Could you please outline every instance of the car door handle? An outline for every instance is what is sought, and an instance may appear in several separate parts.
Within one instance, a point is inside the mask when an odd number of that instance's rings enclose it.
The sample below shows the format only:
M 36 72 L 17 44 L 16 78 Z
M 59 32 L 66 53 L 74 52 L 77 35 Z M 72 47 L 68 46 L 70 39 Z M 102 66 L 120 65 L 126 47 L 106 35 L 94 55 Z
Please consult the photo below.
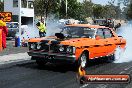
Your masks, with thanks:
M 104 41 L 107 42 L 109 41 Z
M 116 40 L 118 39 L 113 39 Z

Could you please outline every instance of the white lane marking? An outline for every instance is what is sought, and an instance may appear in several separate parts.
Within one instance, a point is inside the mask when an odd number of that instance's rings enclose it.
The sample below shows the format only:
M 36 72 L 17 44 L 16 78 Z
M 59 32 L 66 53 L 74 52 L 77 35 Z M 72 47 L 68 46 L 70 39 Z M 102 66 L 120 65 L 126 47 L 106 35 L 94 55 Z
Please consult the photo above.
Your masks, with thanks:
M 132 70 L 131 71 L 130 68 L 131 70 L 132 66 L 128 66 L 130 67 L 125 68 L 123 72 L 122 70 L 119 74 L 122 74 L 129 73 L 125 71 L 127 71 L 130 70 L 129 72 L 131 72 Z
M 88 86 L 90 84 L 85 84 L 80 87 L 80 88 L 84 88 Z
M 106 88 L 108 85 L 109 84 L 101 84 L 96 88 Z
M 118 74 L 124 74 L 126 72 L 124 71 L 123 71 Z
M 123 70 L 130 70 L 128 69 L 132 68 L 132 66 L 126 68 Z
M 131 69 L 128 73 L 129 75 L 132 71 L 132 70 Z

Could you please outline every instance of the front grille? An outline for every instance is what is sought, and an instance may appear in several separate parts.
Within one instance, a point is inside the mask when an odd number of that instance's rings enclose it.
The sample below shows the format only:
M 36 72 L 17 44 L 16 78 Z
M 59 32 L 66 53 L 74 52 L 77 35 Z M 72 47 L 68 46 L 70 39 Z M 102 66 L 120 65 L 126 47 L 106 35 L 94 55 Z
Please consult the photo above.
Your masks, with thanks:
M 41 49 L 45 52 L 49 52 L 49 49 L 50 45 L 49 45 L 45 43 L 46 44 L 42 43 L 42 45 Z
M 54 53 L 58 53 L 59 51 L 59 46 L 54 44 L 51 44 L 50 47 L 50 51 Z
M 35 48 L 33 49 L 29 48 L 30 50 L 37 51 L 46 52 L 57 53 L 66 54 L 66 50 L 67 48 L 65 47 L 68 47 L 63 45 L 64 49 L 64 51 L 62 52 L 58 49 L 62 46 L 60 45 L 59 44 L 55 42 L 54 44 L 52 41 L 52 44 L 48 44 L 47 40 L 46 42 L 44 42 L 40 43 L 41 48 L 39 49 L 37 49 L 37 44 L 39 43 L 32 43 L 29 45 L 34 44 L 35 44 Z
M 41 50 L 43 50 L 45 52 L 49 52 L 58 53 L 59 51 L 59 45 L 51 44 L 42 44 L 42 46 Z
M 51 44 L 42 44 L 41 51 L 42 49 L 45 53 L 46 52 L 59 53 L 59 45 Z

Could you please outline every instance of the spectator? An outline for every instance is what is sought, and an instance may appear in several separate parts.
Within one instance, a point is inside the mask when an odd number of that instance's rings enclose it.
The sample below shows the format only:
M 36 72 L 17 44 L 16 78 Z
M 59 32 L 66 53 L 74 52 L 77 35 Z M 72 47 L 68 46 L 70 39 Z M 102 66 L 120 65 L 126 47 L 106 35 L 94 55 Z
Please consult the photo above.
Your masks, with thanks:
M 6 23 L 4 21 L 4 17 L 2 16 L 0 16 L 0 30 L 2 30 L 2 46 L 4 50 L 6 47 L 6 37 L 8 34 L 8 30 L 6 26 Z
M 39 33 L 40 37 L 45 37 L 46 33 L 46 28 L 44 23 L 40 22 L 39 22 L 36 24 L 38 29 L 39 29 Z

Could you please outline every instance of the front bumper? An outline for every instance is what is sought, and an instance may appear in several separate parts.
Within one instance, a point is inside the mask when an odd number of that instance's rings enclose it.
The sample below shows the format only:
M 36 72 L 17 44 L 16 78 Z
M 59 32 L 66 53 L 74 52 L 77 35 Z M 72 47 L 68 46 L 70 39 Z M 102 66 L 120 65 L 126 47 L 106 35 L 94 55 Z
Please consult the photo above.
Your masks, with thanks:
M 38 59 L 43 60 L 44 60 L 48 62 L 60 61 L 65 62 L 65 61 L 73 63 L 76 61 L 76 56 L 75 55 L 63 54 L 54 53 L 44 52 L 38 52 L 32 51 L 27 53 L 29 54 L 28 55 L 33 57 L 37 57 L 35 58 L 32 58 L 32 60 L 40 60 Z M 38 57 L 39 57 L 41 58 L 36 58 Z

